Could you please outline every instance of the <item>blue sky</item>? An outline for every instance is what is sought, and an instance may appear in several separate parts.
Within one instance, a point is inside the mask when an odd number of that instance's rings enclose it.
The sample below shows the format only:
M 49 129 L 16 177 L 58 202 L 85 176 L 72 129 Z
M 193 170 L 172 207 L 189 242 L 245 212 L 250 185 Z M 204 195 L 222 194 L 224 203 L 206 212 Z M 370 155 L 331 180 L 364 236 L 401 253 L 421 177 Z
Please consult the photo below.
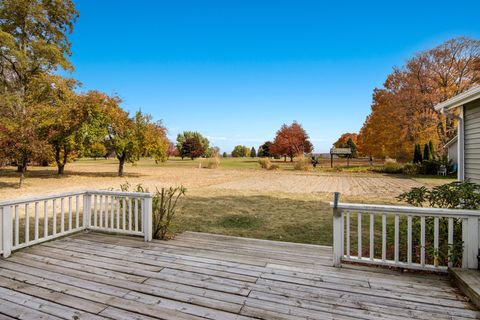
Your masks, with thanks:
M 400 66 L 416 52 L 431 48 L 452 37 L 465 36 L 480 38 L 480 1 L 398 1 L 392 4 L 388 1 L 290 1 L 210 0 L 170 1 L 75 0 L 81 15 L 71 36 L 75 78 L 83 83 L 82 91 L 94 89 L 121 96 L 123 107 L 131 112 L 140 109 L 153 115 L 156 120 L 163 120 L 172 139 L 182 130 L 197 130 L 209 138 L 212 144 L 228 152 L 238 143 L 256 147 L 264 141 L 273 138 L 277 129 L 284 123 L 300 122 L 309 133 L 316 152 L 325 152 L 342 132 L 358 132 L 369 112 L 373 88 L 381 86 L 393 66 Z

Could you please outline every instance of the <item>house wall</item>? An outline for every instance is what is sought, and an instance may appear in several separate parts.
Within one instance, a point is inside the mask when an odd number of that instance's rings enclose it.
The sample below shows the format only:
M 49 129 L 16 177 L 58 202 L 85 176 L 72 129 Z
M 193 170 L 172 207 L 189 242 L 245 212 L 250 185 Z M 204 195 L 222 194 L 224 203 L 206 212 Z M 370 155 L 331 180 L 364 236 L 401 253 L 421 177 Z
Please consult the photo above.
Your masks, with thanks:
M 458 165 L 458 142 L 454 142 L 449 146 L 447 150 L 448 152 L 448 159 L 452 161 L 452 164 Z
M 464 131 L 465 143 L 465 179 L 472 179 L 472 182 L 480 183 L 480 99 L 479 99 L 464 105 L 464 121 L 465 127 Z

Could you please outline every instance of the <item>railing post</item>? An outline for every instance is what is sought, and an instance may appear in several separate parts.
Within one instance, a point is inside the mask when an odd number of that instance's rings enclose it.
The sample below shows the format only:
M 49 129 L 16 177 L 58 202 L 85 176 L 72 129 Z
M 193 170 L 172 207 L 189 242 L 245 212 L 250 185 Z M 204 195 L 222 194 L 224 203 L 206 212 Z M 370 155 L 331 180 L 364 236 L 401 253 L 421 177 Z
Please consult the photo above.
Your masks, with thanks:
M 143 215 L 143 229 L 145 241 L 151 241 L 153 237 L 153 229 L 152 202 L 152 196 L 148 196 L 144 198 Z
M 334 196 L 334 200 L 332 208 L 333 214 L 333 266 L 337 267 L 341 267 L 341 262 L 343 255 L 343 222 L 342 213 L 340 209 L 338 209 L 338 205 L 340 193 L 335 191 Z
M 11 207 L 12 206 L 8 205 L 1 208 L 0 212 L 1 214 L 0 218 L 1 230 L 0 232 L 1 236 L 1 242 L 3 254 L 3 257 L 6 258 L 10 256 L 12 248 L 12 226 L 13 228 L 12 221 L 12 212 Z
M 462 267 L 470 269 L 477 269 L 478 265 L 478 261 L 477 257 L 478 253 L 479 237 L 478 231 L 479 223 L 479 218 L 474 216 L 466 218 L 466 224 L 467 225 L 463 224 L 464 229 L 466 227 L 463 238 L 464 246 L 463 250 L 464 260 L 467 264 Z
M 91 216 L 91 195 L 89 192 L 85 192 L 83 196 L 83 229 L 88 229 L 90 228 Z

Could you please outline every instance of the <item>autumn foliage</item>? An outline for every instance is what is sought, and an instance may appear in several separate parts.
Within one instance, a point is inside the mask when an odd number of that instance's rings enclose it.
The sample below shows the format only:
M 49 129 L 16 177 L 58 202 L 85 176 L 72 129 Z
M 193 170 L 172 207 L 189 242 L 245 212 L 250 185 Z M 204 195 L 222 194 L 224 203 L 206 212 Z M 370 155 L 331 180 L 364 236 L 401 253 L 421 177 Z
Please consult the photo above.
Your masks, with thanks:
M 466 38 L 458 38 L 447 41 L 435 48 L 419 53 L 409 60 L 404 67 L 394 69 L 393 73 L 388 76 L 383 87 L 374 90 L 372 108 L 371 112 L 360 131 L 358 138 L 358 147 L 361 154 L 384 158 L 388 157 L 403 160 L 412 160 L 415 144 L 423 145 L 431 140 L 436 150 L 442 150 L 441 146 L 451 139 L 455 134 L 456 123 L 453 117 L 446 117 L 434 110 L 435 105 L 464 91 L 476 84 L 480 84 L 480 41 Z
M 309 136 L 300 124 L 295 121 L 291 125 L 283 124 L 281 128 L 277 131 L 276 136 L 273 143 L 270 147 L 270 151 L 271 153 L 280 155 L 285 157 L 289 157 L 292 162 L 293 158 L 313 151 L 313 146 L 309 140 Z

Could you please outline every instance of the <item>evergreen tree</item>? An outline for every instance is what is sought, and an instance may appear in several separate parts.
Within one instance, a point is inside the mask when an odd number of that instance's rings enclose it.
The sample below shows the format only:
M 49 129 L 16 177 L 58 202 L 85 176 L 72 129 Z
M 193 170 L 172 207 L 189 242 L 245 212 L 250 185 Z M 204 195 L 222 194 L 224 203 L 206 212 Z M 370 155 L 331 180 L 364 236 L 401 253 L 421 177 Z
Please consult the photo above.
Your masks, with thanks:
M 422 161 L 422 156 L 421 149 L 419 144 L 416 144 L 414 150 L 413 164 L 414 163 L 421 163 Z
M 263 157 L 265 156 L 264 153 L 262 146 L 260 146 L 258 150 L 257 155 L 259 157 Z
M 423 156 L 423 160 L 431 160 L 431 158 L 430 149 L 428 144 L 425 144 L 424 147 Z
M 250 153 L 250 157 L 255 158 L 257 155 L 256 151 L 254 147 L 252 147 Z
M 350 157 L 352 158 L 356 158 L 357 156 L 357 149 L 356 145 L 350 136 L 347 141 L 347 146 L 351 149 L 351 153 Z
M 228 156 L 226 152 L 223 152 L 223 156 L 222 154 L 223 158 L 229 157 Z
M 429 146 L 429 148 L 430 156 L 432 160 L 436 158 L 435 157 L 436 155 L 434 146 L 432 140 L 430 140 L 428 144 Z

